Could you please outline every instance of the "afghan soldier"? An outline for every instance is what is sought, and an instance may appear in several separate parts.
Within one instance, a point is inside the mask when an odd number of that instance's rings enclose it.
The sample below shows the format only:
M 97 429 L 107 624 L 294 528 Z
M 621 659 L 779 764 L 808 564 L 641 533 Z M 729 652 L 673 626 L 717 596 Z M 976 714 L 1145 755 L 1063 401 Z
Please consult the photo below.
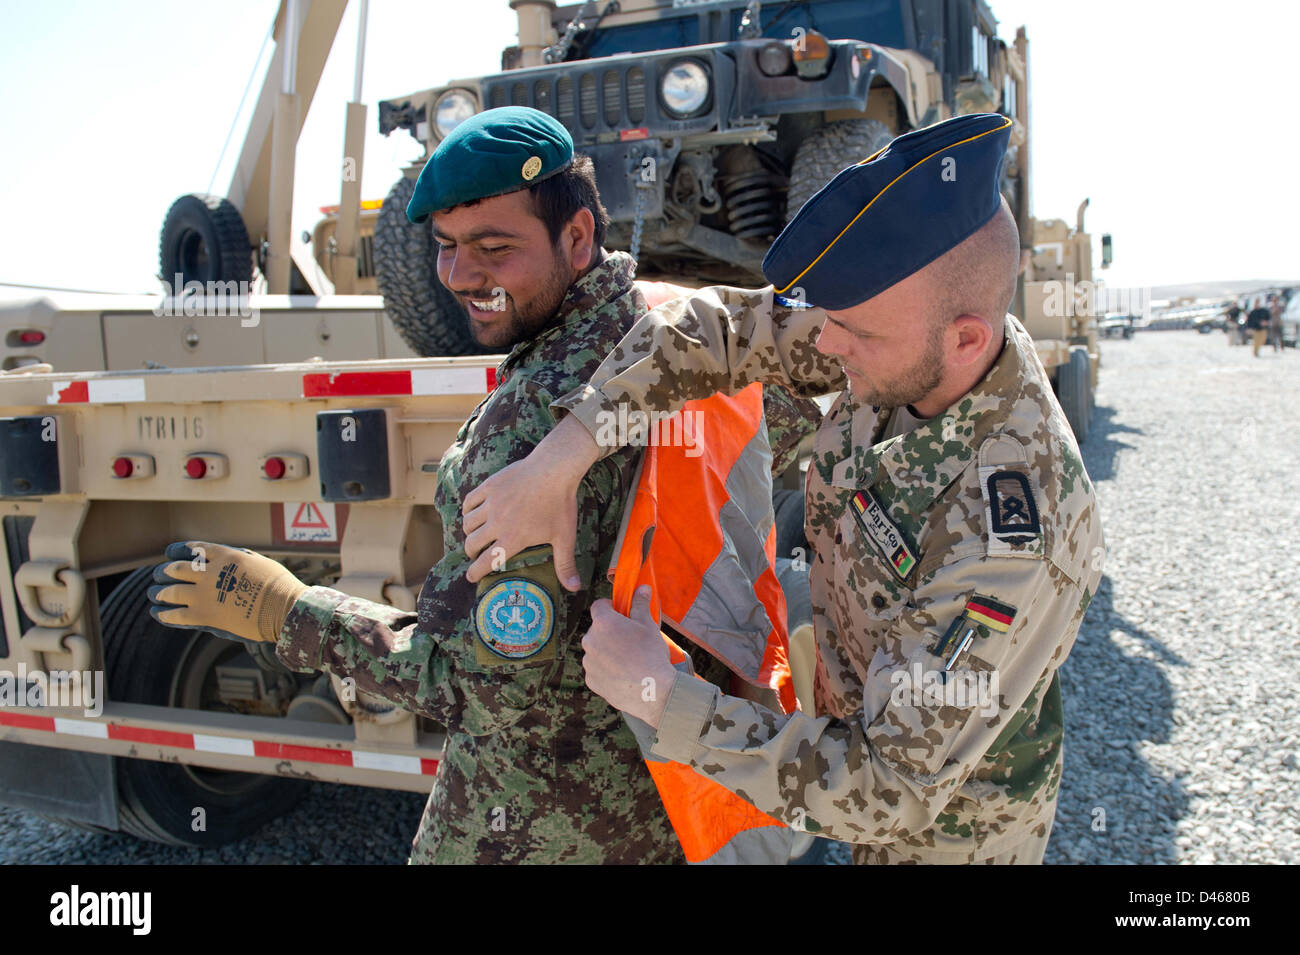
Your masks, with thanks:
M 798 213 L 767 254 L 763 270 L 774 286 L 756 292 L 714 287 L 668 304 L 642 318 L 587 385 L 555 404 L 570 413 L 526 461 L 495 476 L 465 499 L 469 554 L 493 544 L 507 550 L 557 537 L 561 500 L 591 463 L 617 451 L 592 439 L 594 415 L 621 406 L 668 411 L 686 399 L 759 381 L 785 384 L 805 395 L 842 391 L 819 432 L 806 484 L 806 527 L 814 556 L 810 577 L 817 644 L 816 713 L 781 714 L 689 679 L 673 680 L 644 599 L 625 618 L 598 600 L 584 645 L 587 683 L 615 706 L 655 727 L 651 754 L 685 763 L 793 827 L 850 842 L 857 862 L 1040 862 L 1052 827 L 1062 767 L 1062 709 L 1059 673 L 1100 580 L 1103 544 L 1096 502 L 1075 441 L 1027 333 L 1006 311 L 1014 294 L 1019 246 L 1016 226 L 997 186 L 1011 120 L 988 114 L 961 117 L 901 137 L 880 153 L 841 172 Z M 661 699 L 646 702 L 635 691 L 647 676 L 672 689 Z M 510 497 L 520 487 L 535 488 L 525 516 Z M 470 568 L 473 579 L 485 570 L 481 555 Z M 558 555 L 563 578 L 570 558 Z
M 590 470 L 569 502 L 577 522 L 579 593 L 561 589 L 548 547 L 525 552 L 476 584 L 469 583 L 460 514 L 463 496 L 491 474 L 524 457 L 554 425 L 549 403 L 585 382 L 648 305 L 633 282 L 634 260 L 601 248 L 608 219 L 599 200 L 590 159 L 574 156 L 571 137 L 555 119 L 529 108 L 487 110 L 457 127 L 426 164 L 406 213 L 414 223 L 433 217 L 440 280 L 463 302 L 477 343 L 510 352 L 497 370 L 497 386 L 466 421 L 439 464 L 436 504 L 444 525 L 444 557 L 427 575 L 414 614 L 304 583 L 265 556 L 205 542 L 172 545 L 150 593 L 159 622 L 276 643 L 276 656 L 300 673 L 324 670 L 356 680 L 356 687 L 446 725 L 447 744 L 410 858 L 413 863 L 577 862 L 681 862 L 682 853 L 638 748 L 620 713 L 585 688 L 577 642 L 589 627 L 592 600 L 612 593 L 606 579 L 625 502 L 633 490 L 638 448 L 621 449 Z M 771 388 L 765 401 L 776 467 L 788 465 L 816 407 Z M 215 573 L 194 570 L 189 562 L 194 546 L 223 577 L 250 585 L 252 599 L 237 609 L 222 601 Z

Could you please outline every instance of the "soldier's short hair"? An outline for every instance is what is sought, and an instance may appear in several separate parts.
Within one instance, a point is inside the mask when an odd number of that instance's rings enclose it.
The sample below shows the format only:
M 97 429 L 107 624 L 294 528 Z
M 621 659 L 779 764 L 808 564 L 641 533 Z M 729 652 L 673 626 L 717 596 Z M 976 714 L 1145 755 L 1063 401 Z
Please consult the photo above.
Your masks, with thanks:
M 558 242 L 563 228 L 581 208 L 587 208 L 592 214 L 594 221 L 594 248 L 599 250 L 603 246 L 609 218 L 600 198 L 596 182 L 594 165 L 589 156 L 577 154 L 569 168 L 528 188 L 536 215 L 545 224 L 552 243 Z

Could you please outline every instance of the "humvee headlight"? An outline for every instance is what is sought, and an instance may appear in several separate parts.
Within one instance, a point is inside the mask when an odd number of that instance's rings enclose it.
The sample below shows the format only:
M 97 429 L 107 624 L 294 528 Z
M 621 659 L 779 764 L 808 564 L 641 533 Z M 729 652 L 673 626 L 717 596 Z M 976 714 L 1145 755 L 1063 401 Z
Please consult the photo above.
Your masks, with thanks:
M 791 47 L 784 42 L 772 42 L 763 46 L 758 53 L 758 64 L 762 73 L 767 76 L 778 76 L 786 74 L 790 69 L 793 61 Z
M 444 138 L 461 123 L 473 116 L 476 111 L 475 101 L 469 94 L 460 90 L 454 90 L 441 95 L 435 107 L 435 124 L 439 139 Z
M 681 61 L 674 64 L 665 75 L 661 83 L 661 94 L 666 109 L 675 116 L 683 118 L 698 112 L 708 100 L 709 90 L 709 75 L 703 67 L 692 61 Z

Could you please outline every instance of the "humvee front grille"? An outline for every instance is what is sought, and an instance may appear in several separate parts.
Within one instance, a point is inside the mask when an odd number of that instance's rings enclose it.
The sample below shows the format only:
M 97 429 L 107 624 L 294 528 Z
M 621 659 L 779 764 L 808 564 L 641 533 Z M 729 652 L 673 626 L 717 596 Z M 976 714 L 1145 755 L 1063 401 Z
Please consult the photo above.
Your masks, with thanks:
M 610 126 L 617 126 L 622 117 L 622 106 L 621 77 L 617 72 L 610 70 L 603 75 L 603 108 L 605 123 Z
M 558 79 L 556 86 L 556 110 L 554 114 L 566 127 L 573 129 L 576 125 L 576 115 L 574 99 L 574 83 L 571 75 L 566 75 Z
M 644 122 L 646 98 L 644 69 L 634 66 L 627 74 L 627 111 L 630 122 L 634 125 L 638 125 Z
M 531 106 L 555 116 L 578 138 L 640 126 L 646 122 L 648 109 L 646 69 L 638 65 L 602 66 L 598 63 L 585 70 L 575 68 L 575 63 L 558 66 L 553 75 L 540 77 L 529 83 L 506 77 L 484 81 L 485 99 L 490 107 L 513 105 Z
M 588 73 L 582 76 L 580 80 L 580 115 L 583 126 L 588 129 L 594 128 L 598 115 L 596 85 L 595 78 L 592 74 Z

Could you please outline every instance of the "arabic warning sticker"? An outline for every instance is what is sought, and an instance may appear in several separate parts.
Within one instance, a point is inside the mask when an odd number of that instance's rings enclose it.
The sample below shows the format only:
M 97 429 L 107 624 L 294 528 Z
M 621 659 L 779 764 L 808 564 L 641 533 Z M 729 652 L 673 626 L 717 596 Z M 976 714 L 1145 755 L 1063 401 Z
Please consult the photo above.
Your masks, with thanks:
M 340 542 L 346 523 L 348 505 L 324 502 L 310 501 L 272 504 L 272 537 L 277 544 L 310 543 L 336 544 Z

